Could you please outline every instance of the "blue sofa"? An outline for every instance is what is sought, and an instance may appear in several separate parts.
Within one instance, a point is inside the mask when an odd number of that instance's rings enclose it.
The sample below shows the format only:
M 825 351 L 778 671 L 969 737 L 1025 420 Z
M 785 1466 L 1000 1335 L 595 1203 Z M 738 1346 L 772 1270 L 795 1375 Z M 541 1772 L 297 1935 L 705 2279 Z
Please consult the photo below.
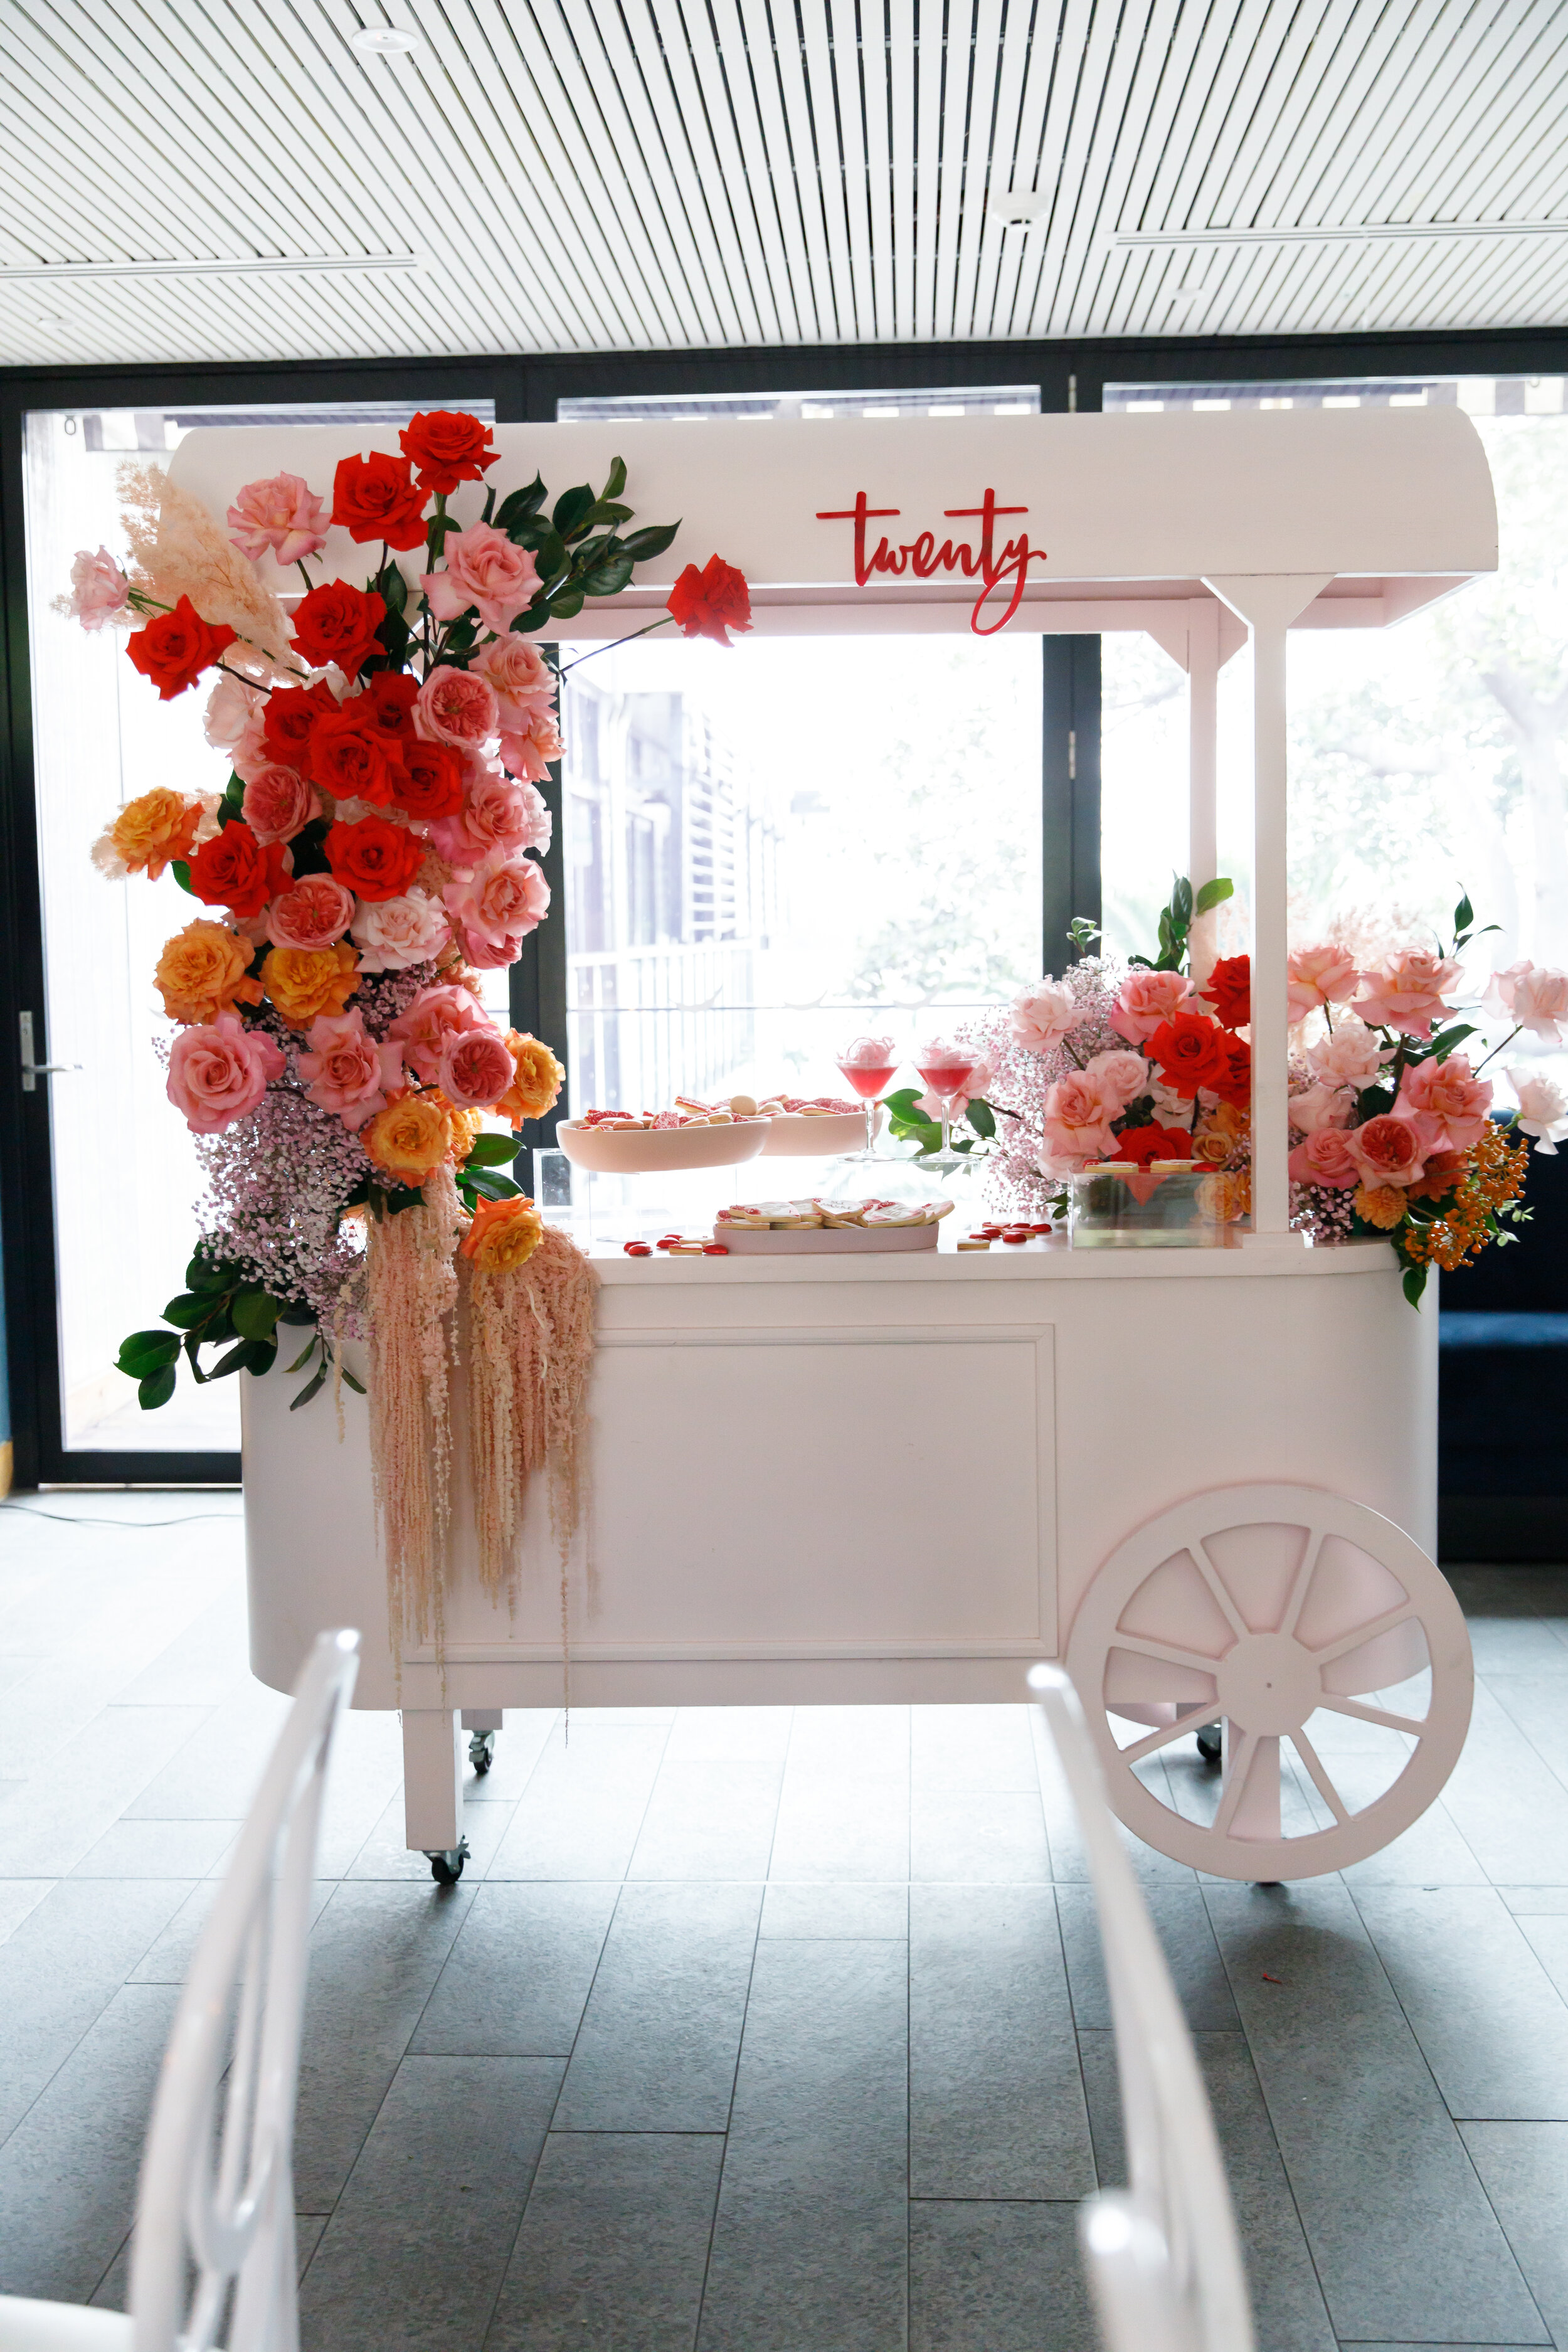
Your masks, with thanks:
M 1440 1279 L 1439 1554 L 1447 1562 L 1568 1560 L 1568 1150 L 1552 1157 L 1531 1150 L 1525 1200 L 1533 1215 L 1518 1243 L 1488 1249 L 1476 1264 Z

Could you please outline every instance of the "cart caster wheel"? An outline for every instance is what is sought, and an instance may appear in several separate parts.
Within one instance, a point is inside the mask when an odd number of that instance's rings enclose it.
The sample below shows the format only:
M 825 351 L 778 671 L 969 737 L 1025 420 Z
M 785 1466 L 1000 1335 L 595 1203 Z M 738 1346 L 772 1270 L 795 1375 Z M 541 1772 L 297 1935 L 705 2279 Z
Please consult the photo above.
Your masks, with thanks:
M 1171 1859 L 1214 1875 L 1266 1885 L 1337 1871 L 1378 1852 L 1408 1828 L 1437 1797 L 1458 1759 L 1469 1724 L 1473 1664 L 1462 1612 L 1446 1579 L 1409 1535 L 1369 1507 L 1306 1485 L 1257 1485 L 1209 1490 L 1155 1517 L 1112 1551 L 1085 1593 L 1072 1627 L 1066 1657 L 1101 1759 L 1112 1808 L 1128 1829 Z M 1217 1723 L 1220 1774 L 1199 1769 L 1185 1738 L 1195 1731 L 1203 1756 L 1213 1756 Z
M 468 1760 L 475 1773 L 481 1776 L 488 1773 L 493 1763 L 496 1736 L 494 1731 L 475 1731 L 470 1736 L 468 1746 Z
M 441 1851 L 426 1850 L 426 1857 L 430 1863 L 433 1880 L 439 1885 L 455 1885 L 461 1877 L 466 1861 L 470 1856 L 468 1842 L 465 1836 L 455 1849 Z
M 1196 1733 L 1196 1745 L 1199 1754 L 1206 1763 L 1213 1765 L 1220 1762 L 1223 1750 L 1223 1734 L 1220 1725 L 1216 1723 L 1201 1727 Z

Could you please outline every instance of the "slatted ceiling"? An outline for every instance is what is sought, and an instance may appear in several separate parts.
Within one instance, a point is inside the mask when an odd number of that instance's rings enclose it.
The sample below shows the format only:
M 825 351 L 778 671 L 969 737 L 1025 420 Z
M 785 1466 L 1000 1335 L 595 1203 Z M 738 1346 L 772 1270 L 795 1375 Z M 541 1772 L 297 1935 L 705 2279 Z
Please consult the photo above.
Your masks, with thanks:
M 1568 236 L 1126 249 L 1116 232 L 1436 219 L 1568 219 L 1568 7 L 1550 0 L 0 0 L 0 262 L 425 252 L 425 272 L 0 283 L 0 357 L 15 362 L 236 359 L 1104 335 L 1283 332 L 1568 322 Z M 361 21 L 406 24 L 422 46 L 405 58 L 361 57 L 348 43 Z M 1006 234 L 987 200 L 1016 187 L 1047 198 L 1038 225 Z

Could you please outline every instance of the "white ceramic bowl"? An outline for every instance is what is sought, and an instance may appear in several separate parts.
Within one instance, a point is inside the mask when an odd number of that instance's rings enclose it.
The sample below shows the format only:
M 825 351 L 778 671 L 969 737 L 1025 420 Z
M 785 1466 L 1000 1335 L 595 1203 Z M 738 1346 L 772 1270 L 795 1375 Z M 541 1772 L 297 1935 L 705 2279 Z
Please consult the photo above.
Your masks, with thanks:
M 767 1122 L 770 1131 L 763 1149 L 763 1156 L 792 1156 L 835 1157 L 865 1148 L 865 1121 L 863 1112 L 858 1109 L 847 1113 L 800 1114 L 776 1114 Z M 879 1107 L 876 1124 L 879 1133 L 883 1116 Z
M 557 1144 L 569 1161 L 590 1171 L 617 1175 L 724 1167 L 752 1160 L 766 1148 L 770 1122 L 763 1118 L 719 1125 L 662 1129 L 630 1129 L 587 1126 L 573 1121 L 563 1122 L 557 1131 Z

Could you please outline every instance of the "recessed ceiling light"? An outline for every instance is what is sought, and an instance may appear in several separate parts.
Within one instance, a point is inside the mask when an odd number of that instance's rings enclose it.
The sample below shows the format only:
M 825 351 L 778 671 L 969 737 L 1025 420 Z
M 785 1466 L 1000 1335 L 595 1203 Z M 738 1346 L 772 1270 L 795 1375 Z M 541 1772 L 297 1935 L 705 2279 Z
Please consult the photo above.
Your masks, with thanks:
M 418 35 L 399 26 L 363 26 L 351 37 L 351 45 L 362 53 L 375 55 L 392 55 L 411 52 L 420 46 Z
M 59 314 L 37 314 L 35 323 L 40 327 L 51 327 L 65 323 L 63 317 Z
M 1194 279 L 1184 279 L 1177 288 L 1177 294 L 1185 299 L 1194 299 L 1199 296 L 1205 290 L 1204 280 L 1200 278 Z

